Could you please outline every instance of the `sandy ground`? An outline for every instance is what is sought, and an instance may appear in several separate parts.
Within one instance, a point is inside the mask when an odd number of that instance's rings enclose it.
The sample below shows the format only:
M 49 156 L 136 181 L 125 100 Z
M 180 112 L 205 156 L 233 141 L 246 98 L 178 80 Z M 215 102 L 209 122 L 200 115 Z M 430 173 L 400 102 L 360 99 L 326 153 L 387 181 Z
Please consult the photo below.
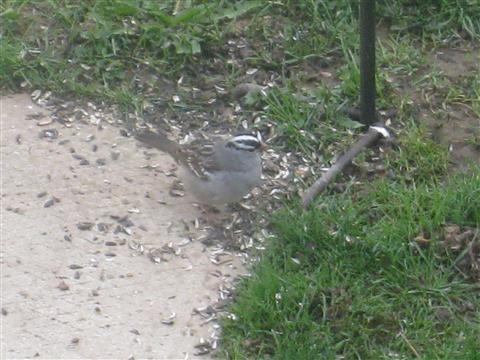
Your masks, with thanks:
M 199 214 L 188 197 L 174 198 L 169 193 L 173 163 L 169 156 L 137 146 L 135 140 L 120 135 L 119 128 L 107 125 L 101 130 L 95 125 L 78 122 L 69 128 L 57 123 L 42 125 L 49 122 L 48 111 L 32 103 L 28 94 L 1 97 L 1 283 L 2 310 L 1 359 L 28 358 L 105 358 L 198 359 L 196 344 L 203 338 L 208 339 L 218 326 L 213 321 L 201 325 L 206 319 L 192 311 L 218 301 L 220 287 L 228 285 L 235 275 L 244 271 L 239 258 L 233 254 L 222 254 L 222 265 L 211 262 L 212 248 L 207 248 L 190 232 L 191 243 L 184 223 L 191 223 Z M 174 312 L 173 324 L 167 323 Z

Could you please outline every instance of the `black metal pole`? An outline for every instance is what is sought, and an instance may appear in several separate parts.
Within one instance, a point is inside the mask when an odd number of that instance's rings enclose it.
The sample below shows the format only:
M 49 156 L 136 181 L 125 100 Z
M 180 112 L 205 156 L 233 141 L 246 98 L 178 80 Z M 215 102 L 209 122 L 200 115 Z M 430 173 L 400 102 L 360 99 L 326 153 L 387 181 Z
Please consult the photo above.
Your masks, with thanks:
M 360 99 L 361 121 L 367 125 L 371 125 L 376 122 L 375 101 L 375 0 L 360 0 Z

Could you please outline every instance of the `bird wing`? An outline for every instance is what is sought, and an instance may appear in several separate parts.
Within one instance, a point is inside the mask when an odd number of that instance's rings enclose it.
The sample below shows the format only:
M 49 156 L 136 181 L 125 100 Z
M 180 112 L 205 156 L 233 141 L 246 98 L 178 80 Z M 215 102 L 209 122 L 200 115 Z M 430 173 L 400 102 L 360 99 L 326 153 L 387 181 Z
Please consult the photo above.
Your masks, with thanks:
M 195 140 L 185 146 L 181 146 L 167 137 L 165 133 L 157 133 L 150 131 L 144 131 L 144 132 L 136 134 L 135 138 L 149 146 L 170 154 L 175 160 L 177 162 L 185 166 L 196 176 L 203 179 L 209 178 L 207 173 L 217 171 L 219 170 L 218 161 L 214 151 L 215 144 L 211 141 L 206 139 L 201 139 Z

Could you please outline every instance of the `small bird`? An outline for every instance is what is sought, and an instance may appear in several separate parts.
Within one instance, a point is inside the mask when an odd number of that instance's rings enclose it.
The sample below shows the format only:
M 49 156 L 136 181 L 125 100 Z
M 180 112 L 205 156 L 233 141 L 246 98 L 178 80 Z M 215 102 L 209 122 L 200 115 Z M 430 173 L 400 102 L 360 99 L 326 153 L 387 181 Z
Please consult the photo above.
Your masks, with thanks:
M 137 139 L 150 146 L 170 154 L 180 166 L 180 176 L 186 187 L 201 204 L 215 206 L 238 202 L 245 195 L 260 183 L 262 171 L 261 152 L 266 147 L 261 138 L 260 133 L 244 132 L 236 135 L 226 140 L 213 141 L 209 139 L 198 139 L 184 145 L 180 145 L 169 139 L 165 134 L 146 131 L 136 135 Z

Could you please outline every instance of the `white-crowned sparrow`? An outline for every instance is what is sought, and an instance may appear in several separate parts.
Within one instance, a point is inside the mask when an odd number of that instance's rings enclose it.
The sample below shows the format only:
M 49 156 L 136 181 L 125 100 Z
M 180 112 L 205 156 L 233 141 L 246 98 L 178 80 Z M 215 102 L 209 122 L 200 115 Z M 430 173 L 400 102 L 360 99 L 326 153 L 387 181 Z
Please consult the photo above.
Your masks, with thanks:
M 259 133 L 255 134 L 250 132 L 238 134 L 227 140 L 212 141 L 205 139 L 198 139 L 184 145 L 180 145 L 168 139 L 165 134 L 146 131 L 136 135 L 137 139 L 152 147 L 168 153 L 180 164 L 181 176 L 187 190 L 191 192 L 200 203 L 211 205 L 220 205 L 239 201 L 245 195 L 254 187 L 260 183 L 262 170 L 261 157 L 261 151 L 265 146 Z

